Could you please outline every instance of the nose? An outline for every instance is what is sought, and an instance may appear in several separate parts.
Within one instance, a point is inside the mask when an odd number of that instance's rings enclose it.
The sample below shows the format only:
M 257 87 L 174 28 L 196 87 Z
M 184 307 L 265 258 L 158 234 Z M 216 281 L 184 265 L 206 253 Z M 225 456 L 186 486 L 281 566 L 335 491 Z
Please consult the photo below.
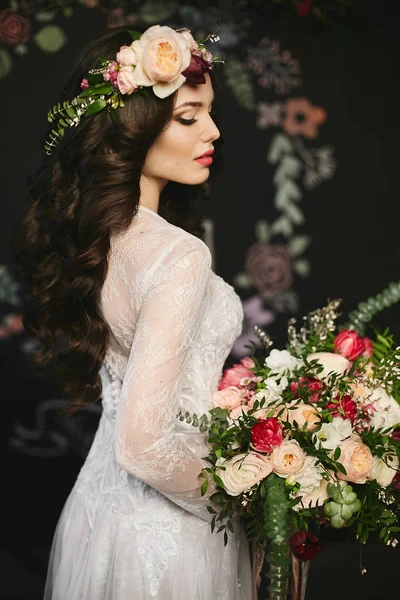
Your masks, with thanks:
M 207 118 L 207 122 L 202 135 L 202 141 L 205 143 L 219 139 L 221 135 L 220 132 L 212 118 L 210 114 L 209 114 Z

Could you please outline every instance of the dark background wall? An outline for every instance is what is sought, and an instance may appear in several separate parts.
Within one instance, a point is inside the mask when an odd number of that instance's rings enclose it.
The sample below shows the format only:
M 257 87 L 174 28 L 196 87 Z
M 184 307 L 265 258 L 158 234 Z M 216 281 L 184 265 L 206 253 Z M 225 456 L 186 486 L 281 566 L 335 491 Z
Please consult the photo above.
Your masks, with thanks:
M 254 323 L 260 325 L 281 344 L 285 341 L 286 321 L 291 315 L 299 316 L 324 304 L 327 298 L 343 297 L 343 314 L 399 278 L 400 247 L 398 240 L 398 109 L 400 98 L 398 38 L 400 15 L 396 2 L 356 2 L 343 13 L 336 10 L 343 2 L 315 2 L 313 8 L 332 7 L 325 14 L 328 22 L 311 13 L 301 17 L 291 3 L 256 2 L 190 3 L 71 1 L 51 5 L 37 0 L 21 0 L 0 6 L 0 106 L 2 114 L 0 252 L 0 369 L 3 407 L 2 457 L 5 468 L 3 526 L 0 545 L 1 570 L 0 597 L 40 599 L 50 543 L 59 514 L 89 448 L 102 406 L 92 407 L 67 424 L 56 420 L 55 411 L 66 399 L 49 377 L 31 373 L 25 364 L 36 343 L 21 330 L 21 290 L 17 271 L 10 258 L 14 225 L 29 198 L 25 179 L 42 161 L 41 139 L 46 129 L 46 113 L 55 101 L 76 54 L 89 39 L 113 25 L 140 22 L 187 26 L 195 32 L 210 32 L 219 27 L 220 42 L 214 48 L 226 57 L 222 127 L 226 171 L 213 184 L 205 209 L 206 239 L 213 251 L 215 271 L 233 285 L 242 298 L 246 317 L 242 336 L 235 344 L 227 366 L 245 354 Z M 312 565 L 307 598 L 383 598 L 397 592 L 399 551 L 372 544 L 362 550 L 368 574 L 360 577 L 358 547 L 344 532 L 324 536 L 325 550 Z M 400 339 L 399 308 L 398 303 L 376 316 L 376 325 L 389 324 Z

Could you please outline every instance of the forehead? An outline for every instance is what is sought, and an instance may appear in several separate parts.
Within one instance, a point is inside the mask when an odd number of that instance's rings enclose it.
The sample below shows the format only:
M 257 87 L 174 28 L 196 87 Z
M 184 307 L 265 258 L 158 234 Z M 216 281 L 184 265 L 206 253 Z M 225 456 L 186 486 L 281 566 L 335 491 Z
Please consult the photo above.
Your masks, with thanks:
M 195 85 L 188 83 L 183 84 L 178 90 L 176 97 L 175 104 L 176 107 L 183 103 L 188 102 L 202 102 L 205 104 L 211 103 L 214 95 L 211 80 L 209 73 L 205 73 L 206 84 L 197 84 Z

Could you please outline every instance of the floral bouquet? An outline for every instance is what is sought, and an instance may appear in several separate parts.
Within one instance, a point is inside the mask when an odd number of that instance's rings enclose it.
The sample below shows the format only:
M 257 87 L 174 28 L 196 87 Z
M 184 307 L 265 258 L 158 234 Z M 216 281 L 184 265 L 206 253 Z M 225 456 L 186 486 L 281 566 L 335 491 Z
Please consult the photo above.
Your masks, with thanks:
M 286 597 L 292 555 L 304 561 L 313 558 L 321 549 L 317 535 L 321 525 L 337 528 L 351 528 L 361 543 L 365 543 L 371 532 L 377 532 L 385 544 L 395 546 L 398 527 L 397 505 L 393 492 L 398 478 L 400 443 L 397 427 L 400 423 L 400 347 L 396 347 L 389 332 L 376 333 L 376 339 L 362 338 L 355 330 L 345 329 L 337 334 L 335 322 L 340 301 L 336 300 L 307 316 L 299 332 L 294 319 L 289 322 L 287 348 L 269 350 L 272 343 L 264 332 L 260 336 L 266 351 L 263 360 L 247 357 L 225 371 L 213 398 L 214 408 L 206 415 L 179 414 L 179 418 L 209 432 L 210 453 L 206 459 L 210 466 L 204 469 L 203 495 L 212 477 L 218 490 L 209 498 L 214 505 L 207 508 L 213 516 L 211 528 L 224 533 L 225 545 L 228 540 L 226 528 L 233 530 L 233 517 L 238 514 L 243 516 L 249 540 L 258 556 L 267 548 L 269 591 L 277 600 Z

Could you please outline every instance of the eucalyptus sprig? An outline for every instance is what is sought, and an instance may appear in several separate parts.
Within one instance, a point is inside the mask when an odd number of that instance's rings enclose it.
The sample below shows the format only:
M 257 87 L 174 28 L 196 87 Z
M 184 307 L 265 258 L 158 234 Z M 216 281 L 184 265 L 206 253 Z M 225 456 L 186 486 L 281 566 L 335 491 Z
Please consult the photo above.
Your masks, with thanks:
M 370 322 L 377 314 L 386 308 L 400 301 L 400 281 L 390 283 L 388 287 L 374 297 L 370 297 L 366 301 L 359 303 L 356 309 L 349 314 L 349 319 L 346 327 L 354 330 L 361 335 L 365 335 L 366 323 Z

